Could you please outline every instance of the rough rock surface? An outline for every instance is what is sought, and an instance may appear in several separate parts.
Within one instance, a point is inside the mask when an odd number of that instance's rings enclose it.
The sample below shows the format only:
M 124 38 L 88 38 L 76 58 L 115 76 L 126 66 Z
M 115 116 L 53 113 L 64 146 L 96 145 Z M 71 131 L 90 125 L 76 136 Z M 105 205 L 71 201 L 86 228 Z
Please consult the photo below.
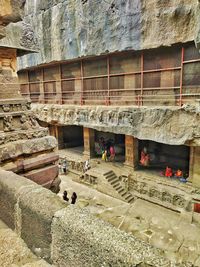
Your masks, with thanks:
M 6 146 L 0 146 L 0 157 L 2 161 L 10 159 L 14 159 L 20 156 L 27 155 L 32 155 L 32 154 L 44 151 L 52 150 L 57 147 L 57 142 L 55 138 L 50 136 L 46 136 L 46 137 L 39 138 L 28 140 L 24 140 L 13 142 L 8 143 Z
M 192 264 L 188 263 L 183 263 L 180 265 L 170 261 L 165 258 L 163 253 L 161 250 L 152 248 L 151 246 L 129 234 L 122 232 L 105 222 L 98 220 L 85 209 L 81 210 L 72 206 L 71 206 L 56 213 L 53 221 L 52 228 L 53 240 L 52 244 L 53 252 L 52 256 L 54 261 L 60 266 L 65 266 L 65 258 L 68 262 L 68 266 L 73 267 L 82 266 L 80 267 L 92 266 L 135 267 L 148 267 L 152 266 L 156 267 L 185 266 L 192 267 Z M 63 249 L 57 249 L 61 247 Z
M 2 24 L 4 26 L 8 24 L 10 24 L 4 29 L 3 34 L 0 34 L 0 46 L 2 46 L 16 48 L 29 51 L 32 50 L 37 50 L 37 44 L 34 33 L 30 25 L 21 21 L 24 14 L 24 7 L 25 1 L 23 0 L 1 0 L 0 3 L 0 25 Z M 13 22 L 17 22 L 20 21 L 19 23 L 10 23 Z
M 0 266 L 5 267 L 50 267 L 51 265 L 46 262 L 45 261 L 38 258 L 33 254 L 21 238 L 18 237 L 16 233 L 15 233 L 10 229 L 1 221 L 0 222 Z
M 200 145 L 200 123 L 199 108 L 191 106 L 175 107 L 161 107 L 147 108 L 143 107 L 139 108 L 129 107 L 105 107 L 101 106 L 97 107 L 60 105 L 48 104 L 34 104 L 32 108 L 39 120 L 49 123 L 56 123 L 60 125 L 78 125 L 95 129 L 100 131 L 111 132 L 118 134 L 122 134 L 131 135 L 139 139 L 145 139 L 168 144 L 175 145 L 181 145 L 185 144 L 196 145 Z
M 108 0 L 88 0 L 84 1 L 78 0 L 69 0 L 45 1 L 36 0 L 34 1 L 28 1 L 25 5 L 25 23 L 31 23 L 38 39 L 40 50 L 38 54 L 25 56 L 20 59 L 19 69 L 49 62 L 77 58 L 81 56 L 98 55 L 103 53 L 127 50 L 131 49 L 138 50 L 163 46 L 168 46 L 177 43 L 183 43 L 189 41 L 193 41 L 195 37 L 197 0 L 171 0 L 167 1 L 153 0 L 118 0 L 114 1 Z
M 198 0 L 198 6 L 196 12 L 196 19 L 197 25 L 196 32 L 195 41 L 196 45 L 198 48 L 199 50 L 200 48 L 200 1 Z
M 0 11 L 1 9 L 0 16 L 0 20 L 4 21 L 4 25 L 9 23 L 12 22 L 16 22 L 20 20 L 23 14 L 23 8 L 25 1 L 23 0 L 1 0 L 0 5 Z

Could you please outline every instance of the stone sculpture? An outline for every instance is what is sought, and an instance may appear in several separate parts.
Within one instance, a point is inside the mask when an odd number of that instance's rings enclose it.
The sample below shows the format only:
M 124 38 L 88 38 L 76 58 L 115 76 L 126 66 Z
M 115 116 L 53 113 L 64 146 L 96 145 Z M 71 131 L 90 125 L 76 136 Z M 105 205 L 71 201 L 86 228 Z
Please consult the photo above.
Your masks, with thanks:
M 35 51 L 35 41 L 34 34 L 29 25 L 22 24 L 22 28 L 18 27 L 20 33 L 15 35 L 21 40 L 19 45 L 17 40 L 13 39 L 13 36 L 9 36 L 9 32 L 8 28 L 13 26 L 8 23 L 19 21 L 23 12 L 23 7 L 24 1 L 6 0 L 0 1 L 0 25 L 1 29 L 0 38 L 0 166 L 6 170 L 13 171 L 57 192 L 59 188 L 58 168 L 57 164 L 58 158 L 54 151 L 57 145 L 55 138 L 48 136 L 48 130 L 42 127 L 40 127 L 30 108 L 30 101 L 23 99 L 20 93 L 20 89 L 16 69 L 16 59 L 18 53 L 23 54 Z

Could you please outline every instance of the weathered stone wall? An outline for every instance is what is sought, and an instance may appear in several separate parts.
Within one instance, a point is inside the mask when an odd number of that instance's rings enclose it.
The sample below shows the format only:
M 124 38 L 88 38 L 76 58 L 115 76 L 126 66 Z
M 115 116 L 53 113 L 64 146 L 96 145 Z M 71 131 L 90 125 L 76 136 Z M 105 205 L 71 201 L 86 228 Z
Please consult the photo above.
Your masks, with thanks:
M 195 35 L 195 41 L 196 45 L 200 51 L 200 1 L 198 0 L 198 6 L 196 12 L 196 21 L 197 25 Z
M 124 134 L 133 136 L 139 139 L 150 140 L 167 144 L 176 145 L 182 145 L 186 144 L 200 146 L 200 141 L 199 137 L 200 133 L 200 125 L 199 108 L 191 106 L 175 107 L 154 107 L 150 108 L 144 107 L 139 108 L 127 107 L 84 106 L 75 106 L 46 104 L 34 104 L 32 108 L 39 120 L 49 123 L 61 125 L 78 125 L 95 129 L 99 131 L 112 132 L 118 134 Z
M 175 43 L 182 43 L 194 40 L 196 35 L 197 21 L 197 0 L 171 0 L 167 1 L 153 0 L 118 0 L 114 1 L 108 0 L 81 0 L 59 0 L 55 1 L 43 0 L 45 1 L 36 0 L 34 1 L 27 1 L 25 5 L 25 15 L 24 22 L 32 25 L 38 39 L 40 50 L 39 54 L 30 55 L 20 58 L 19 63 L 19 68 L 21 69 L 47 62 L 64 60 L 76 58 L 83 56 L 98 55 L 104 53 L 127 50 L 131 49 L 136 50 L 155 48 L 161 46 L 169 46 Z
M 171 262 L 163 257 L 164 253 L 160 250 L 156 249 L 145 243 L 136 239 L 133 236 L 120 231 L 109 224 L 97 219 L 84 210 L 77 209 L 74 205 L 70 207 L 57 196 L 51 192 L 32 182 L 22 177 L 12 173 L 0 170 L 0 218 L 5 222 L 22 237 L 33 252 L 51 262 L 57 266 L 64 267 L 109 266 L 139 266 L 143 267 L 154 266 L 160 267 L 161 266 L 180 266 Z M 182 263 L 181 266 L 189 267 L 193 264 L 186 264 Z

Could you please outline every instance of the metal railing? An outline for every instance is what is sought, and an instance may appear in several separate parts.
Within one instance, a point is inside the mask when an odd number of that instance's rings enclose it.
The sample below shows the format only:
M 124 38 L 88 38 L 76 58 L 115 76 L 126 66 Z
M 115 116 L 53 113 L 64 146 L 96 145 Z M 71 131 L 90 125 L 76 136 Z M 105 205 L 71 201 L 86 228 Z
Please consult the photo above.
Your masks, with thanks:
M 186 103 L 190 103 L 200 98 L 200 83 L 196 85 L 184 85 L 184 77 L 192 74 L 185 73 L 184 68 L 185 64 L 192 64 L 200 62 L 200 54 L 198 59 L 184 60 L 184 47 L 181 47 L 180 66 L 162 68 L 152 69 L 144 69 L 144 52 L 141 52 L 140 57 L 140 70 L 132 72 L 127 72 L 111 73 L 110 68 L 110 55 L 106 55 L 107 63 L 107 73 L 102 75 L 98 75 L 84 76 L 84 60 L 80 59 L 80 76 L 69 78 L 63 78 L 62 72 L 61 63 L 57 63 L 60 72 L 58 77 L 55 79 L 45 80 L 44 73 L 46 66 L 42 67 L 42 78 L 38 81 L 30 81 L 29 72 L 27 70 L 28 81 L 21 84 L 21 92 L 24 97 L 31 98 L 32 102 L 47 103 L 93 105 L 97 104 L 102 105 L 135 105 L 139 106 L 146 105 L 178 105 L 180 106 Z M 153 77 L 148 78 L 144 75 L 158 74 L 161 80 L 161 73 L 171 72 L 175 77 L 175 72 L 178 72 L 176 76 L 176 83 L 174 77 L 174 82 L 175 86 L 152 86 Z M 112 88 L 111 79 L 119 77 L 123 78 L 132 76 L 134 80 L 137 74 L 139 85 L 134 88 Z M 91 90 L 91 84 L 89 87 L 85 84 L 88 79 L 101 79 L 104 78 L 108 79 L 103 81 L 100 89 L 97 84 Z M 77 90 L 75 82 L 80 80 L 80 84 Z M 71 84 L 66 87 L 65 81 L 74 83 L 73 86 Z M 166 83 L 164 79 L 164 83 L 173 84 L 169 77 Z M 47 84 L 52 85 L 52 88 L 48 88 Z M 102 87 L 106 83 L 106 88 Z

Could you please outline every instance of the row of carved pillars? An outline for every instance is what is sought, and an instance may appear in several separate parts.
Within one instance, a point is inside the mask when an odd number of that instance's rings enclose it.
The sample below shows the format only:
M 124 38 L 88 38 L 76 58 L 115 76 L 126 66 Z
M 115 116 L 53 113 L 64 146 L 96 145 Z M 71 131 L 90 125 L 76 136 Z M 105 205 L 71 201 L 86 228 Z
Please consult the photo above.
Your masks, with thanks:
M 133 137 L 134 136 L 125 135 L 125 160 L 124 165 L 133 169 L 133 170 L 137 167 L 138 161 L 138 139 Z M 188 181 L 192 183 L 194 185 L 198 187 L 200 187 L 200 164 L 199 166 L 200 158 L 200 147 L 190 147 L 190 158 L 189 177 Z M 84 155 L 86 159 L 91 158 L 93 158 L 95 153 L 95 130 L 90 128 L 83 127 L 84 149 L 83 155 Z M 50 133 L 51 135 L 55 136 L 58 141 L 59 146 L 62 147 L 62 131 L 58 128 L 61 128 L 57 126 L 53 125 L 49 127 Z

